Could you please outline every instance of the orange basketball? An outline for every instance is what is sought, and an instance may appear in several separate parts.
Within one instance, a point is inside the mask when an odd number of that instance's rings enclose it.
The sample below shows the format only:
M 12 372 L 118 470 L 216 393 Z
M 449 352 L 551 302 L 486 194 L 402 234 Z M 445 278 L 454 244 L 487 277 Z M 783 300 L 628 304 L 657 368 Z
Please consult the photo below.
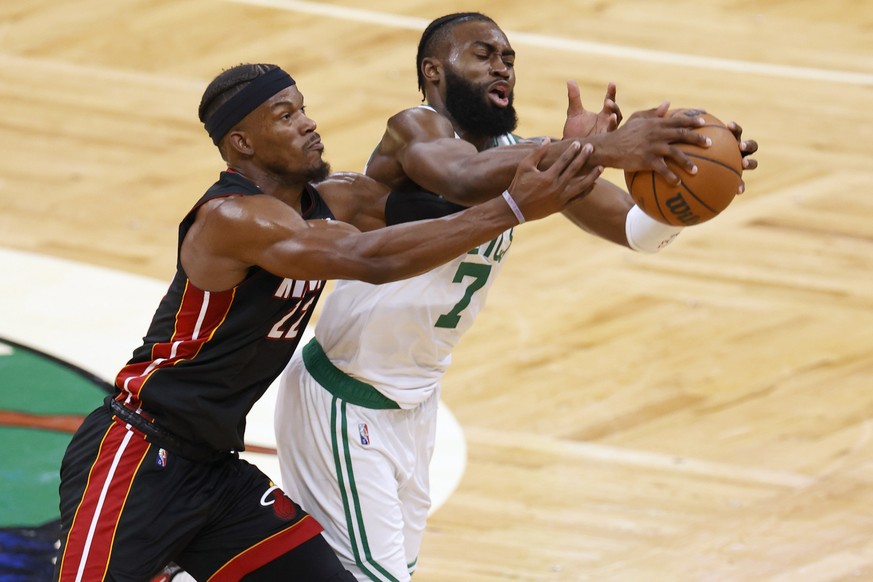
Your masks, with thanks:
M 674 186 L 665 181 L 660 175 L 650 171 L 624 172 L 629 192 L 638 206 L 651 217 L 666 224 L 686 226 L 704 222 L 716 216 L 728 206 L 738 192 L 742 174 L 742 157 L 738 142 L 733 133 L 716 117 L 696 109 L 677 109 L 667 113 L 671 115 L 701 116 L 707 121 L 705 125 L 695 130 L 710 138 L 713 144 L 708 148 L 687 144 L 677 144 L 678 148 L 685 152 L 697 166 L 698 172 L 693 176 L 669 161 L 668 166 L 681 179 L 681 184 Z

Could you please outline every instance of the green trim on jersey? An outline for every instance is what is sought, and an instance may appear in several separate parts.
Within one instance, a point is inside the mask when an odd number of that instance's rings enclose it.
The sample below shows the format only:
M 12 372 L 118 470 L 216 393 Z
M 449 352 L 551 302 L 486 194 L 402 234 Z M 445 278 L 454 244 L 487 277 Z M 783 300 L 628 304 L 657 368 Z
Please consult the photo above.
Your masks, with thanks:
M 382 394 L 371 385 L 349 376 L 334 366 L 314 337 L 302 350 L 302 356 L 306 369 L 318 383 L 333 395 L 347 402 L 370 409 L 401 409 L 398 404 Z

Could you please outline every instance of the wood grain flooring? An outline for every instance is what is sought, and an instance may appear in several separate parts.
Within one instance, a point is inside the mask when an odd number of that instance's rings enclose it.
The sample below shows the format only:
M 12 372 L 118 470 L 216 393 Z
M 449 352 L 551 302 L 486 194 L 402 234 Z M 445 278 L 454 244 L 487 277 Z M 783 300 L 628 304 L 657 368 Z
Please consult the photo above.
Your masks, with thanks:
M 296 76 L 336 169 L 359 171 L 392 112 L 418 103 L 413 60 L 418 37 L 429 19 L 456 10 L 482 10 L 500 22 L 518 52 L 516 101 L 523 135 L 559 134 L 563 122 L 566 78 L 579 79 L 585 104 L 598 106 L 608 81 L 615 81 L 625 114 L 669 100 L 676 106 L 699 106 L 742 125 L 760 145 L 758 171 L 746 173 L 747 191 L 717 220 L 686 230 L 672 247 L 655 257 L 637 255 L 584 235 L 558 216 L 519 228 L 513 252 L 479 322 L 458 347 L 443 396 L 465 430 L 470 461 L 460 487 L 430 521 L 415 581 L 798 581 L 873 580 L 873 142 L 873 2 L 626 0 L 436 2 L 130 0 L 22 0 L 0 4 L 0 245 L 161 278 L 172 274 L 178 220 L 221 169 L 221 161 L 195 117 L 200 95 L 213 75 L 239 62 L 276 62 Z

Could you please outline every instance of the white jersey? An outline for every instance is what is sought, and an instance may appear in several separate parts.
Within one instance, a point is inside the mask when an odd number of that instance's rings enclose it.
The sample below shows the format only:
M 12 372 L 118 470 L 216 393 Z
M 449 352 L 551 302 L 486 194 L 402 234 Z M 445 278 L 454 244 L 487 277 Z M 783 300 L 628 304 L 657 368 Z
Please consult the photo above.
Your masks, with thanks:
M 513 231 L 509 229 L 492 241 L 476 248 L 448 263 L 416 277 L 380 285 L 373 285 L 358 281 L 338 281 L 334 290 L 328 296 L 314 332 L 316 338 L 333 364 L 348 375 L 371 385 L 403 408 L 413 408 L 431 396 L 451 362 L 451 352 L 462 336 L 471 326 L 483 306 L 489 290 L 498 273 L 512 241 Z M 515 136 L 507 134 L 497 139 L 495 145 L 516 144 Z
M 408 582 L 416 564 L 430 506 L 429 466 L 435 446 L 440 382 L 451 361 L 451 352 L 481 310 L 513 239 L 511 228 L 494 239 L 423 275 L 379 286 L 356 281 L 339 281 L 328 297 L 314 331 L 316 341 L 294 354 L 279 383 L 274 424 L 283 488 L 325 528 L 323 534 L 345 567 L 360 581 Z M 494 142 L 504 145 L 516 142 L 512 136 L 503 136 Z

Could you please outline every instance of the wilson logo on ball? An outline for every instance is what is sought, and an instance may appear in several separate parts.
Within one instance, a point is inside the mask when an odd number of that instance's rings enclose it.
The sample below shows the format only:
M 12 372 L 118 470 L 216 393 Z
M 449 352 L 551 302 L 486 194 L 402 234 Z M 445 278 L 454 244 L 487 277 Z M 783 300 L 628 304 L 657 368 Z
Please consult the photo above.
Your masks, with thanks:
M 700 217 L 693 212 L 690 206 L 681 193 L 677 192 L 673 197 L 669 198 L 664 202 L 671 215 L 685 225 L 693 225 L 700 222 Z

